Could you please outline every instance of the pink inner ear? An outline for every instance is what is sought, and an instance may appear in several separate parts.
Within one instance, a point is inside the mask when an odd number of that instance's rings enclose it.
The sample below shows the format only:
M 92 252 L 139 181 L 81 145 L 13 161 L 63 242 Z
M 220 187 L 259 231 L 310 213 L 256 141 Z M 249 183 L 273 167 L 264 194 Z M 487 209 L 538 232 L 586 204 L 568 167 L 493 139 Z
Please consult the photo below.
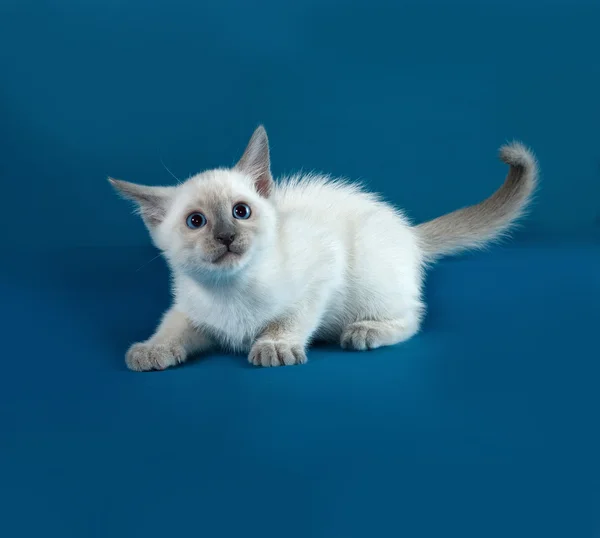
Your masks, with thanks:
M 260 195 L 266 198 L 270 196 L 272 189 L 272 185 L 273 181 L 271 177 L 270 173 L 264 173 L 255 181 L 255 185 L 257 190 Z

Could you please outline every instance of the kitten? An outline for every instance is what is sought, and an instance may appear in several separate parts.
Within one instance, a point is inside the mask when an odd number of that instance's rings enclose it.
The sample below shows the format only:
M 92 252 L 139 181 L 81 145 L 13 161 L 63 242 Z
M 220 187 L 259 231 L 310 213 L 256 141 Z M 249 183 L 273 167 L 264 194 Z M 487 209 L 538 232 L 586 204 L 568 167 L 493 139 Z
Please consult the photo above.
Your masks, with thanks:
M 306 363 L 306 346 L 315 338 L 338 342 L 343 349 L 366 350 L 403 342 L 418 332 L 425 309 L 422 292 L 425 265 L 441 256 L 469 248 L 480 247 L 504 233 L 528 205 L 537 182 L 537 165 L 534 155 L 518 142 L 501 148 L 501 158 L 510 168 L 504 185 L 487 200 L 413 227 L 401 212 L 355 185 L 317 175 L 293 176 L 275 184 L 271 175 L 268 137 L 262 125 L 254 133 L 240 161 L 232 168 L 206 171 L 175 187 L 151 187 L 110 179 L 113 186 L 124 196 L 134 201 L 155 245 L 161 250 L 172 272 L 174 300 L 155 332 L 147 341 L 134 344 L 126 354 L 127 367 L 135 371 L 160 370 L 184 362 L 187 358 L 217 345 L 236 352 L 249 352 L 248 360 L 256 366 L 277 366 Z

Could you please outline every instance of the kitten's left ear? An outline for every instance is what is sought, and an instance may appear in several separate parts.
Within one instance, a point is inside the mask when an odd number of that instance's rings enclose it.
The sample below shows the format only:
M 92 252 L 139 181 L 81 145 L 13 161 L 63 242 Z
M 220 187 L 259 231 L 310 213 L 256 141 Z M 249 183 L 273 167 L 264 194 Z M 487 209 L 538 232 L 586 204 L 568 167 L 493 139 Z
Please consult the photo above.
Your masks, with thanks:
M 163 221 L 165 217 L 173 195 L 174 187 L 160 187 L 146 186 L 115 179 L 109 177 L 108 179 L 112 186 L 124 197 L 134 202 L 138 206 L 139 212 L 146 226 L 151 230 Z
M 257 190 L 261 196 L 268 198 L 271 193 L 273 186 L 273 180 L 270 168 L 270 157 L 268 137 L 266 131 L 262 125 L 257 128 L 253 134 L 243 155 L 234 168 L 250 176 L 254 179 L 255 185 Z

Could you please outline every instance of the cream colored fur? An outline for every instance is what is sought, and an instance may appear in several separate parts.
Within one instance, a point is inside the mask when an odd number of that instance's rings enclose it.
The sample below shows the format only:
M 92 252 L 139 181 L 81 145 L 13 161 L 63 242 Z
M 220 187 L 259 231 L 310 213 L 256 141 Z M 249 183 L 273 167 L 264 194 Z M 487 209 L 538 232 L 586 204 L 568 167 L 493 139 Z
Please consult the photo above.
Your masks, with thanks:
M 127 365 L 134 370 L 165 369 L 213 346 L 248 353 L 249 362 L 263 367 L 306 363 L 306 349 L 313 338 L 336 341 L 345 349 L 363 350 L 396 344 L 412 337 L 419 329 L 425 310 L 422 293 L 425 264 L 439 256 L 486 243 L 500 236 L 522 213 L 536 185 L 537 165 L 532 153 L 518 143 L 503 148 L 501 155 L 510 168 L 506 182 L 490 199 L 414 228 L 400 211 L 353 184 L 318 175 L 295 176 L 275 182 L 271 178 L 268 142 L 265 130 L 259 126 L 236 168 L 206 171 L 175 187 L 147 187 L 111 179 L 112 184 L 125 196 L 135 201 L 157 247 L 162 251 L 172 271 L 174 301 L 154 335 L 148 341 L 132 345 L 126 356 Z M 206 216 L 207 225 L 199 229 L 188 229 L 186 217 L 197 210 Z M 232 207 L 243 201 L 253 212 L 248 220 L 233 219 Z M 220 243 L 223 233 L 235 238 L 229 246 Z

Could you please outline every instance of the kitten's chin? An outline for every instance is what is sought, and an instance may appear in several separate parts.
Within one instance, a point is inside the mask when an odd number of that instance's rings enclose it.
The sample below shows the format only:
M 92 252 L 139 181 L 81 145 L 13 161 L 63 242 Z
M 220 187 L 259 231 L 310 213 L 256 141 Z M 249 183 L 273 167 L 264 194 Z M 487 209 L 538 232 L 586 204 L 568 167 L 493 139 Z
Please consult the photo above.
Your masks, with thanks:
M 211 265 L 216 268 L 221 268 L 225 269 L 230 268 L 234 268 L 240 266 L 244 257 L 243 253 L 241 254 L 230 251 L 226 251 L 226 252 L 219 256 L 211 262 Z
M 220 281 L 224 278 L 234 278 L 245 270 L 252 262 L 255 257 L 256 253 L 255 249 L 251 248 L 240 252 L 233 252 L 228 250 L 219 254 L 211 259 L 207 259 L 206 255 L 194 256 L 186 256 L 185 259 L 172 260 L 171 265 L 178 270 L 197 280 L 204 282 Z
M 249 262 L 249 251 L 237 252 L 228 250 L 214 258 L 208 263 L 206 267 L 211 274 L 216 275 L 232 275 L 240 271 L 246 267 Z

